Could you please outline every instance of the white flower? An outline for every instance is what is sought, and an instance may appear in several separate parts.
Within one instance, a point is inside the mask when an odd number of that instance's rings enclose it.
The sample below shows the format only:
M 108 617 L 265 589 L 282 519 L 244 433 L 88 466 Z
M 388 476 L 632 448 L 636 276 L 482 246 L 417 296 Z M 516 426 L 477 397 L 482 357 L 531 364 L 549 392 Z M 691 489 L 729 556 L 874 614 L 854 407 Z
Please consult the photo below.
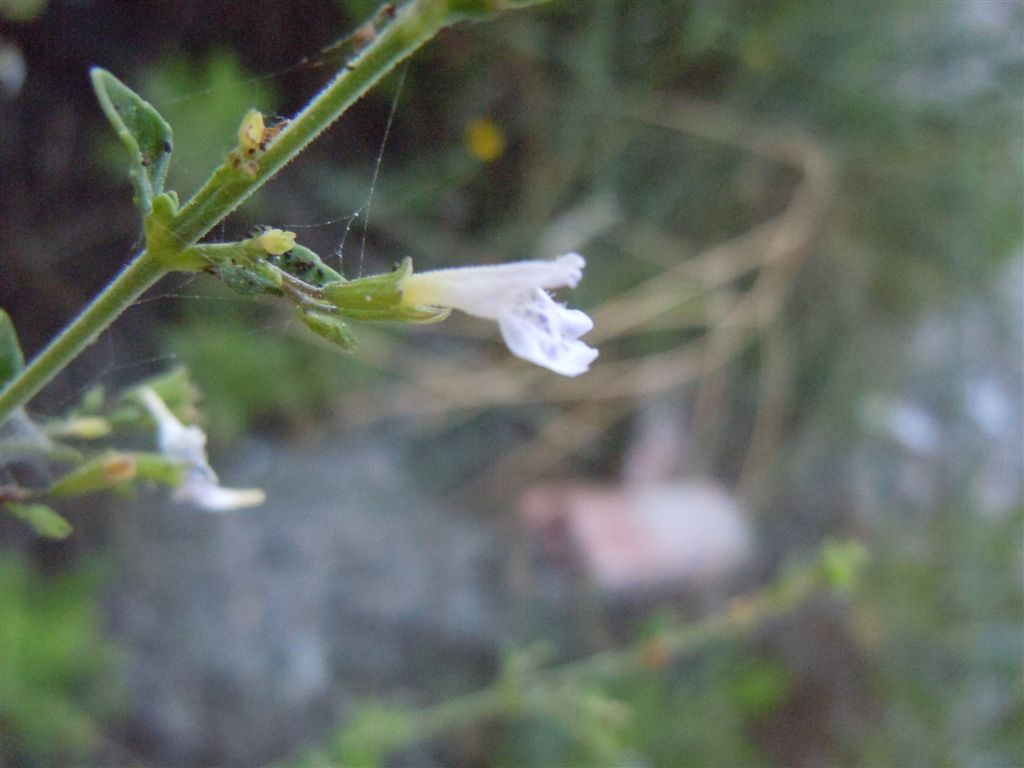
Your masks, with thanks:
M 578 339 L 593 328 L 592 320 L 583 312 L 569 309 L 553 301 L 546 290 L 565 286 L 575 287 L 581 278 L 585 262 L 579 254 L 569 253 L 550 261 L 528 261 L 491 266 L 455 268 L 416 273 L 404 278 L 401 284 L 403 305 L 425 305 L 454 308 L 475 316 L 497 321 L 506 345 L 514 355 L 566 376 L 576 376 L 586 371 L 599 352 Z
M 186 463 L 185 476 L 173 495 L 176 500 L 190 503 L 209 511 L 228 511 L 261 504 L 266 499 L 262 489 L 233 489 L 221 487 L 217 475 L 210 466 L 205 448 L 206 434 L 196 425 L 186 426 L 179 421 L 152 388 L 144 387 L 138 391 L 140 399 L 157 424 L 159 449 L 166 457 Z

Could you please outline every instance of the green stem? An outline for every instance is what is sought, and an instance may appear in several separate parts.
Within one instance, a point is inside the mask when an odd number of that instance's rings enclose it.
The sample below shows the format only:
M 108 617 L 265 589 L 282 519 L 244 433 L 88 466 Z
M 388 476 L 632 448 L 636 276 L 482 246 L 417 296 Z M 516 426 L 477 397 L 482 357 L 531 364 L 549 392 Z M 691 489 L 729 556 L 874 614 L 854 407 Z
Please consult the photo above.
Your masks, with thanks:
M 394 20 L 372 41 L 358 58 L 336 76 L 285 128 L 258 159 L 256 174 L 248 176 L 239 171 L 221 167 L 184 207 L 176 218 L 172 230 L 178 240 L 189 245 L 194 243 L 288 163 L 347 110 L 356 101 L 396 66 L 444 28 L 462 17 L 442 0 L 415 0 L 402 8 Z
M 670 663 L 720 638 L 741 636 L 753 630 L 767 620 L 787 613 L 830 584 L 815 561 L 784 577 L 777 583 L 747 596 L 733 600 L 725 610 L 695 622 L 667 630 L 654 640 L 625 648 L 601 652 L 581 660 L 534 672 L 520 683 L 518 694 L 510 697 L 507 682 L 501 680 L 485 688 L 408 714 L 407 726 L 383 738 L 377 746 L 385 752 L 436 737 L 446 732 L 491 718 L 521 714 L 542 702 L 559 703 L 558 694 L 585 680 L 604 680 Z
M 257 159 L 255 168 L 233 168 L 229 162 L 221 166 L 168 224 L 158 243 L 148 241 L 146 250 L 124 269 L 98 297 L 0 394 L 0 422 L 39 391 L 148 287 L 167 271 L 193 267 L 182 255 L 322 133 L 354 103 L 395 67 L 444 28 L 462 19 L 486 17 L 500 11 L 534 4 L 545 0 L 412 0 L 399 10 L 393 20 L 300 112 Z
M 144 250 L 124 268 L 96 298 L 0 393 L 0 424 L 15 410 L 24 404 L 65 367 L 148 288 L 159 280 L 168 270 L 159 258 Z

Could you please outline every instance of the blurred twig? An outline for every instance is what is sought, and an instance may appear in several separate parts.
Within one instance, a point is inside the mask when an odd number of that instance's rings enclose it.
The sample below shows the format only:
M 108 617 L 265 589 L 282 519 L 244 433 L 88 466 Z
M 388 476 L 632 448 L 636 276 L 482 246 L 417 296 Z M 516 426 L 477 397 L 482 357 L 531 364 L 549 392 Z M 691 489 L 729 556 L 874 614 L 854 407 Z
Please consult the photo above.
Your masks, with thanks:
M 785 570 L 774 584 L 731 601 L 725 609 L 701 620 L 664 629 L 655 636 L 625 648 L 603 651 L 583 659 L 543 669 L 530 654 L 512 657 L 504 673 L 489 687 L 412 712 L 371 708 L 352 722 L 336 745 L 337 755 L 320 755 L 347 764 L 377 761 L 395 750 L 434 738 L 453 730 L 491 719 L 541 714 L 563 718 L 589 686 L 627 675 L 661 670 L 716 639 L 745 635 L 769 620 L 791 611 L 821 590 L 831 588 L 842 592 L 854 584 L 866 554 L 856 543 L 829 543 L 812 561 Z

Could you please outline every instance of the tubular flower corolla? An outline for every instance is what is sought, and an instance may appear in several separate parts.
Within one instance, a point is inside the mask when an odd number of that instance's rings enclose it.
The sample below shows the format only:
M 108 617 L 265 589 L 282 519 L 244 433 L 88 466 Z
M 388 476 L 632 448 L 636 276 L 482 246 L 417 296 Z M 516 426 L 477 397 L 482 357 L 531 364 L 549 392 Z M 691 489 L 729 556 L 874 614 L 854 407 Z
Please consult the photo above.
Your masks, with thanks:
M 408 306 L 429 306 L 453 308 L 474 316 L 496 321 L 509 351 L 521 358 L 566 376 L 576 376 L 587 371 L 599 352 L 578 339 L 593 328 L 592 320 L 582 311 L 569 309 L 553 300 L 547 291 L 561 287 L 575 287 L 581 278 L 585 260 L 579 254 L 569 253 L 549 261 L 528 261 L 490 266 L 452 268 L 411 274 L 401 281 L 402 304 Z
M 194 425 L 186 426 L 179 421 L 153 389 L 146 387 L 138 390 L 139 398 L 157 424 L 159 450 L 167 457 L 185 463 L 185 476 L 173 495 L 175 500 L 189 503 L 209 511 L 229 511 L 261 504 L 266 499 L 262 489 L 234 489 L 222 487 L 215 472 L 210 466 L 205 448 L 206 436 L 201 428 Z

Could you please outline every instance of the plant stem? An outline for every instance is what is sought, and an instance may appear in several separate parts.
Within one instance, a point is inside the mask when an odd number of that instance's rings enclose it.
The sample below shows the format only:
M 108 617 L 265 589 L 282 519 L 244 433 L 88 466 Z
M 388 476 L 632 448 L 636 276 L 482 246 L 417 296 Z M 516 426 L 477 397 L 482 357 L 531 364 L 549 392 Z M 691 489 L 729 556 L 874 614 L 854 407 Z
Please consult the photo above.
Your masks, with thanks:
M 147 248 L 113 279 L 106 289 L 41 352 L 0 394 L 0 423 L 41 389 L 105 329 L 128 306 L 163 275 L 175 269 L 194 268 L 182 255 L 314 140 L 363 95 L 395 67 L 445 27 L 465 18 L 483 18 L 499 11 L 535 4 L 547 0 L 412 0 L 397 12 L 394 19 L 302 110 L 274 140 L 253 165 L 241 170 L 225 162 L 165 227 L 159 242 L 148 241 Z
M 160 243 L 151 242 L 76 319 L 71 322 L 0 394 L 0 423 L 30 399 L 115 320 L 117 316 L 161 276 L 187 263 L 177 257 L 228 215 L 343 114 L 345 110 L 403 60 L 447 26 L 466 17 L 466 0 L 413 0 L 398 11 L 395 18 L 289 124 L 259 158 L 255 173 L 243 173 L 225 163 L 172 219 Z M 480 6 L 495 11 L 527 4 L 513 0 L 494 1 Z
M 256 173 L 248 177 L 239 172 L 229 173 L 224 167 L 215 173 L 184 207 L 176 218 L 172 231 L 180 242 L 192 245 L 275 174 L 336 120 L 356 101 L 396 66 L 444 28 L 460 18 L 444 0 L 414 0 L 401 9 L 394 20 L 377 35 L 356 60 L 343 69 L 300 113 L 295 116 L 258 159 Z
M 143 251 L 133 259 L 84 310 L 0 393 L 0 424 L 16 409 L 23 405 L 65 367 L 147 289 L 169 271 L 162 261 L 147 250 Z
M 545 669 L 536 669 L 520 682 L 517 690 L 511 697 L 506 680 L 501 680 L 487 687 L 408 714 L 405 728 L 383 738 L 377 746 L 385 753 L 407 745 L 434 738 L 448 731 L 495 717 L 517 715 L 547 703 L 557 707 L 560 703 L 559 695 L 585 681 L 610 679 L 633 672 L 653 672 L 720 638 L 742 636 L 769 620 L 791 611 L 817 592 L 828 588 L 829 583 L 823 576 L 819 564 L 815 562 L 782 577 L 779 582 L 734 600 L 723 610 L 695 622 L 668 629 L 655 639 L 622 649 L 607 650 L 580 660 Z

